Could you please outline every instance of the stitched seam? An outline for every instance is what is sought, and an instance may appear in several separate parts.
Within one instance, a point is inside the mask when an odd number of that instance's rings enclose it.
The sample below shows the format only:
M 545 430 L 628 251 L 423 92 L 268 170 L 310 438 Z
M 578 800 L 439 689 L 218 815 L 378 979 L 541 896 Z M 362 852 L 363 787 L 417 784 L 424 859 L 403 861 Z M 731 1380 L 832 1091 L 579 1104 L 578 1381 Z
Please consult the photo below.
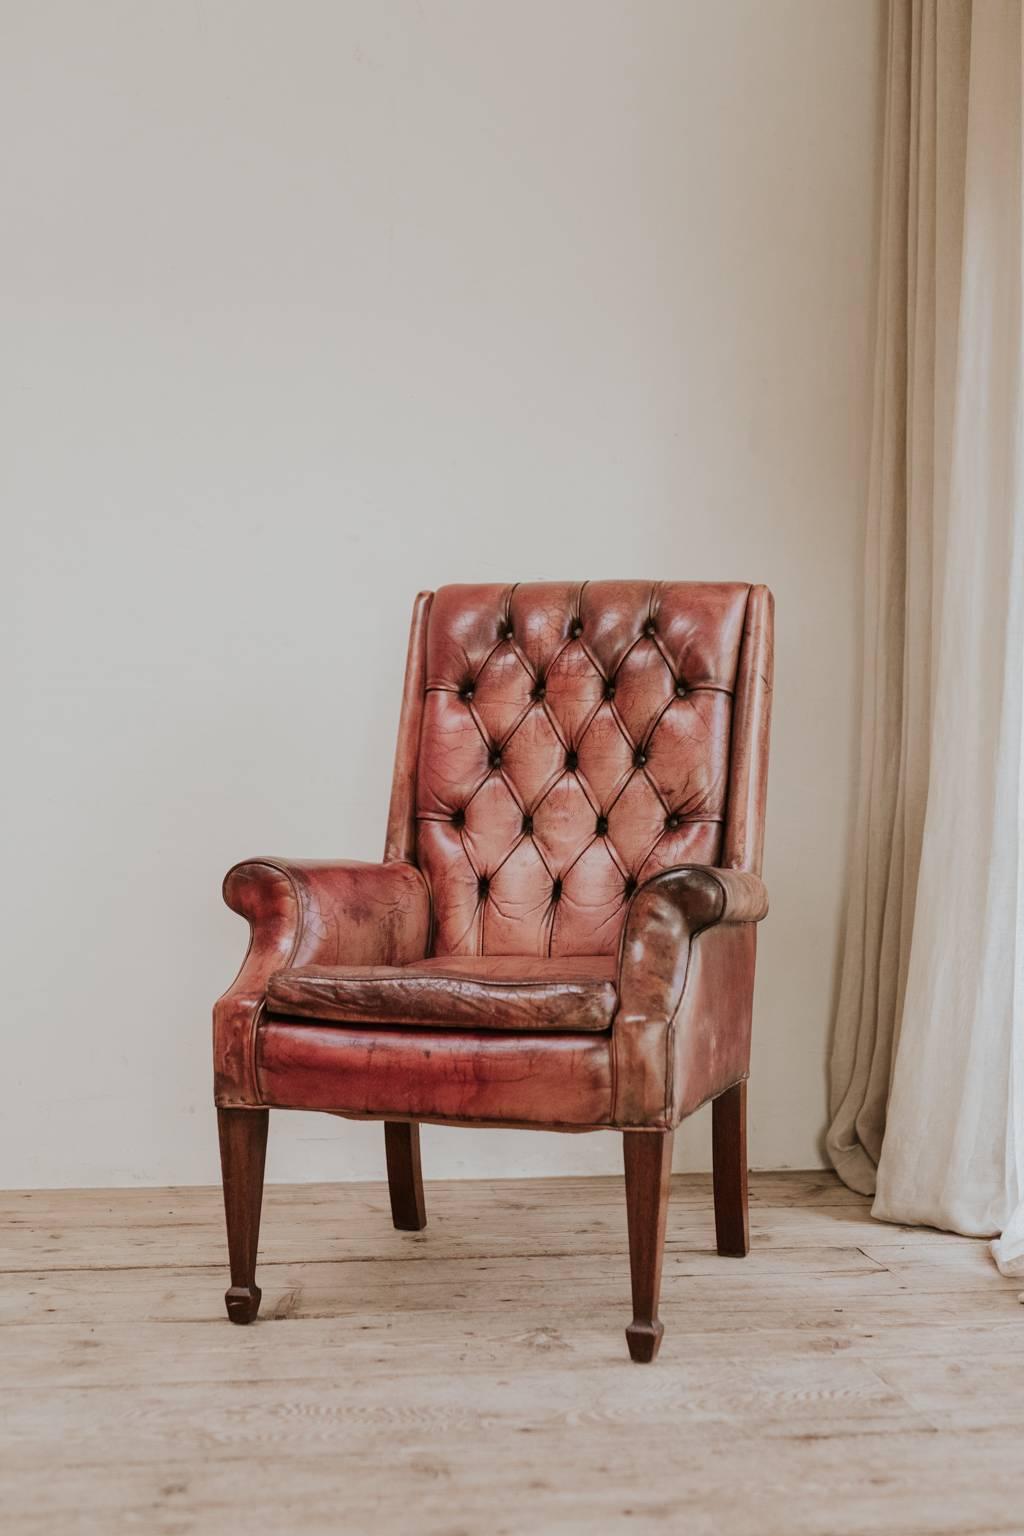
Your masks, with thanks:
M 580 1036 L 610 1038 L 611 1026 L 605 1021 L 586 1026 L 561 1023 L 526 1026 L 519 1023 L 482 1025 L 474 1018 L 459 1018 L 447 1023 L 438 1018 L 426 1021 L 408 1014 L 399 1014 L 383 1023 L 355 1012 L 336 1017 L 301 1012 L 287 1013 L 282 1011 L 269 1013 L 269 1022 L 278 1025 L 302 1027 L 348 1027 L 362 1030 L 379 1028 L 382 1032 L 389 1029 L 422 1030 L 443 1035 L 469 1032 L 487 1039 L 503 1038 L 508 1039 L 566 1037 L 573 1039 Z
M 722 919 L 727 902 L 727 892 L 723 881 L 710 866 L 684 865 L 678 869 L 696 869 L 711 876 L 718 888 L 722 899 L 719 912 L 716 917 L 689 932 L 686 965 L 679 993 L 667 1022 L 665 1053 L 665 1115 L 670 1124 L 674 1113 L 675 1097 L 675 1076 L 672 1067 L 672 1059 L 677 1018 L 685 995 L 693 958 L 694 941 L 706 929 L 717 925 Z M 640 890 L 661 877 L 657 875 L 633 894 L 627 907 L 619 939 L 618 958 L 618 970 L 620 974 L 629 925 L 630 912 Z M 617 1015 L 613 1025 L 612 1068 L 613 1076 L 613 1122 L 618 1119 L 618 1082 L 614 1032 Z
M 724 884 L 717 877 L 713 876 L 722 894 L 723 904 L 718 916 L 692 930 L 689 936 L 687 959 L 682 985 L 669 1022 L 666 1045 L 666 1117 L 671 1121 L 674 1115 L 675 1101 L 675 1075 L 671 1067 L 671 1057 L 670 1050 L 674 1045 L 674 1039 L 679 1012 L 685 997 L 693 961 L 695 941 L 703 932 L 718 925 L 724 912 L 726 896 Z
M 372 1122 L 395 1120 L 411 1123 L 434 1124 L 445 1126 L 474 1126 L 482 1128 L 515 1129 L 530 1129 L 584 1133 L 603 1130 L 618 1131 L 625 1128 L 616 1125 L 610 1120 L 583 1122 L 542 1120 L 532 1121 L 521 1119 L 511 1120 L 483 1117 L 464 1117 L 446 1116 L 440 1113 L 394 1114 L 383 1110 L 323 1109 L 317 1112 L 333 1114 L 340 1118 Z M 642 1132 L 653 1132 L 666 1128 L 656 1125 L 645 1125 L 634 1128 Z M 270 1103 L 269 1107 L 291 1109 L 297 1106 Z
M 289 955 L 289 967 L 296 955 L 305 925 L 305 911 L 293 872 L 287 866 L 276 861 L 264 859 L 250 862 L 277 872 L 287 880 L 295 903 L 298 917 Z M 263 1099 L 262 1088 L 258 1075 L 256 1046 L 261 1017 L 266 1011 L 266 985 L 264 985 L 263 996 L 254 1014 L 246 1049 L 246 1062 L 250 1078 L 259 1099 Z
M 583 990 L 585 995 L 590 988 L 614 987 L 614 982 L 609 978 L 591 982 L 568 980 L 551 982 L 539 980 L 484 981 L 458 974 L 430 971 L 416 978 L 394 976 L 367 978 L 367 983 L 373 986 L 396 984 L 402 985 L 417 984 L 424 976 L 442 981 L 462 982 L 496 991 L 543 988 L 554 985 L 565 989 L 574 988 Z M 324 989 L 337 984 L 332 978 L 304 977 L 301 984 L 316 989 Z M 285 968 L 274 975 L 282 975 Z
M 723 814 L 725 831 L 720 841 L 719 859 L 723 859 L 725 855 L 725 844 L 731 837 L 732 815 L 737 787 L 733 768 L 735 759 L 736 707 L 736 690 L 738 686 L 740 669 L 743 663 L 748 634 L 748 626 L 752 594 L 754 589 L 751 584 L 748 589 L 733 680 L 732 701 L 729 720 L 730 724 L 728 756 L 728 775 L 727 790 Z
M 415 865 L 420 874 L 427 892 L 428 906 L 428 920 L 426 942 L 427 953 L 433 949 L 435 921 L 435 908 L 433 890 L 419 862 L 420 856 L 417 820 L 417 808 L 419 793 L 420 766 L 424 728 L 427 674 L 429 650 L 429 632 L 435 594 L 432 590 L 425 606 L 422 635 L 423 649 L 423 661 L 421 683 L 421 700 L 417 735 L 413 783 L 411 787 L 412 803 L 412 830 L 413 854 Z

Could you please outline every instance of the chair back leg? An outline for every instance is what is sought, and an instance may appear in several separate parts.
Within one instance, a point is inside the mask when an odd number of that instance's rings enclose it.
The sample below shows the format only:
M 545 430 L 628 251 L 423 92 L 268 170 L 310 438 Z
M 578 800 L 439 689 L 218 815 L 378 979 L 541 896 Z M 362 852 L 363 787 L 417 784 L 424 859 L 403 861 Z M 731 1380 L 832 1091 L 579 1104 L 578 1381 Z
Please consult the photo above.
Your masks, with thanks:
M 421 1170 L 419 1125 L 415 1123 L 385 1121 L 385 1148 L 391 1208 L 394 1228 L 404 1231 L 420 1231 L 426 1227 L 425 1204 Z
M 749 1251 L 748 1174 L 746 1135 L 746 1083 L 744 1079 L 713 1101 L 712 1112 L 714 1203 L 718 1254 L 745 1257 Z

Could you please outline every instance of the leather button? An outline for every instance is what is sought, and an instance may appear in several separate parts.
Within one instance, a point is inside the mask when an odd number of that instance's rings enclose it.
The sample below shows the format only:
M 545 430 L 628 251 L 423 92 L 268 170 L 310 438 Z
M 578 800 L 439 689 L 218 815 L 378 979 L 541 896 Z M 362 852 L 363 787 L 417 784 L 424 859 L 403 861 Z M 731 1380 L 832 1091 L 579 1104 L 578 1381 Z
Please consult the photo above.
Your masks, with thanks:
M 608 821 L 606 816 L 602 815 L 596 819 L 596 831 L 599 836 L 604 836 L 608 830 Z
M 454 811 L 451 818 L 452 824 L 455 828 L 460 829 L 465 825 L 465 813 L 464 809 L 460 808 Z
M 552 887 L 552 901 L 556 902 L 561 899 L 562 891 L 562 882 L 560 878 L 556 878 Z
M 533 830 L 533 820 L 532 816 L 527 814 L 522 817 L 521 830 L 523 834 L 528 835 L 532 834 Z
M 577 621 L 572 624 L 570 631 L 571 638 L 577 639 L 581 637 L 583 632 L 583 627 L 581 622 Z
M 500 641 L 510 641 L 513 636 L 513 630 L 511 624 L 506 622 L 500 625 L 498 631 L 498 637 Z
M 546 694 L 546 686 L 543 679 L 538 677 L 533 688 L 531 696 L 536 700 L 540 700 L 544 698 Z
M 637 747 L 634 753 L 633 759 L 634 767 L 641 768 L 647 763 L 647 756 L 643 748 Z
M 490 768 L 493 769 L 500 767 L 502 760 L 502 754 L 500 748 L 495 748 L 491 750 L 488 761 Z
M 478 880 L 478 896 L 485 899 L 489 891 L 490 882 L 487 876 L 481 876 Z
M 676 681 L 675 692 L 678 697 L 685 697 L 688 691 L 686 684 L 680 679 Z
M 574 750 L 570 750 L 566 753 L 565 764 L 566 768 L 574 772 L 578 767 L 578 753 Z
M 604 695 L 605 699 L 609 700 L 614 699 L 616 690 L 615 685 L 609 678 L 605 683 L 604 690 Z
M 635 893 L 638 883 L 636 877 L 631 875 L 627 879 L 624 886 L 624 894 L 628 899 Z
M 665 820 L 665 825 L 667 829 L 672 830 L 676 829 L 681 825 L 682 819 L 681 814 L 674 812 L 668 815 Z
M 459 697 L 465 701 L 469 701 L 473 698 L 474 690 L 473 684 L 467 681 L 462 684 L 458 691 Z
M 653 638 L 656 633 L 656 627 L 652 619 L 645 624 L 643 631 L 644 637 Z

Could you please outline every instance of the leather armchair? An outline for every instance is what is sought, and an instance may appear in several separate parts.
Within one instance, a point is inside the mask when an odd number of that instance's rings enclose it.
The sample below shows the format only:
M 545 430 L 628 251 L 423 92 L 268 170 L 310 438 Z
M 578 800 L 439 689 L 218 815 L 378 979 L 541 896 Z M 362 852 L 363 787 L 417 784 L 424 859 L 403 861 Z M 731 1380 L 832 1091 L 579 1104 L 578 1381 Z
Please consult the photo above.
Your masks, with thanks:
M 255 859 L 235 866 L 225 879 L 224 898 L 250 924 L 251 940 L 241 971 L 214 1009 L 214 1062 L 232 1284 L 225 1301 L 232 1321 L 250 1322 L 260 1306 L 255 1267 L 269 1106 L 383 1120 L 393 1221 L 402 1230 L 425 1225 L 418 1122 L 623 1132 L 634 1315 L 626 1335 L 633 1360 L 653 1360 L 661 1339 L 658 1311 L 673 1133 L 680 1120 L 711 1101 L 718 1251 L 739 1256 L 748 1252 L 745 1113 L 757 923 L 768 910 L 761 865 L 772 677 L 772 597 L 765 587 L 731 584 L 622 582 L 450 587 L 419 595 L 413 617 L 384 860 L 380 865 Z

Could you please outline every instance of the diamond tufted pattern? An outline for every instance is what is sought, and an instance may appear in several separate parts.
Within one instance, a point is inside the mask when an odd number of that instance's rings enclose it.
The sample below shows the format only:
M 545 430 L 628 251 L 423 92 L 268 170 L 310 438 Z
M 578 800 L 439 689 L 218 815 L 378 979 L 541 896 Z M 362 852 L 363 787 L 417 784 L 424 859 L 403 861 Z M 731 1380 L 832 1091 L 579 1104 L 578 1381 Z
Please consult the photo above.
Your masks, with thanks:
M 435 955 L 610 955 L 616 951 L 628 902 L 640 882 L 680 864 L 715 864 L 719 858 L 728 783 L 733 696 L 749 591 L 747 584 L 617 582 L 450 586 L 434 594 L 426 633 L 425 681 L 415 794 L 417 860 L 432 893 Z

